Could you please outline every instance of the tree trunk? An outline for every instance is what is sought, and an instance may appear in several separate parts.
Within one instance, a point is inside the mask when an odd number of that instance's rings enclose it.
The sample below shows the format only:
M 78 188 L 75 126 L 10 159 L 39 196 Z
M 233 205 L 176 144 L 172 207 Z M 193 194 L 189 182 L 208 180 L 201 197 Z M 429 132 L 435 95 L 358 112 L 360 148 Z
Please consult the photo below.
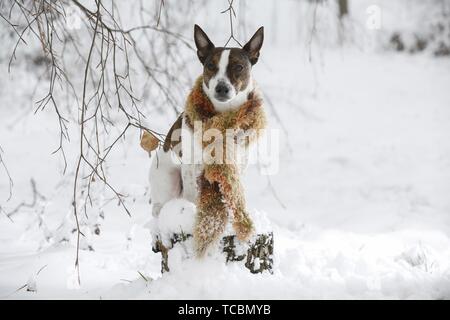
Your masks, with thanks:
M 348 0 L 338 0 L 339 14 L 339 18 L 341 19 L 348 14 Z
M 220 248 L 224 255 L 226 263 L 233 262 L 238 262 L 245 261 L 244 265 L 252 274 L 261 273 L 265 271 L 273 273 L 273 240 L 273 232 L 263 233 L 258 234 L 249 241 L 245 243 L 240 242 L 235 235 L 224 236 L 221 240 L 220 244 Z M 154 253 L 161 252 L 161 273 L 170 272 L 169 263 L 169 258 L 168 251 L 177 243 L 183 242 L 193 236 L 189 234 L 174 234 L 170 239 L 171 244 L 170 248 L 164 246 L 162 241 L 158 237 L 154 247 L 152 249 Z

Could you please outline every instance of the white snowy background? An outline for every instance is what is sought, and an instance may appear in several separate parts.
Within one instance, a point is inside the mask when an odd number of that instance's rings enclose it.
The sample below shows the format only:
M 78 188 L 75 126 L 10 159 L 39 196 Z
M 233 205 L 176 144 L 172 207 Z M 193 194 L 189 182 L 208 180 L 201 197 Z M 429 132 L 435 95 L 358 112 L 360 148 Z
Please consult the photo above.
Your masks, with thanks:
M 47 87 L 42 68 L 31 63 L 30 54 L 39 49 L 39 44 L 21 46 L 9 73 L 8 64 L 14 42 L 7 34 L 7 24 L 1 23 L 2 43 L 0 53 L 0 152 L 13 180 L 12 196 L 9 200 L 9 181 L 5 171 L 0 168 L 0 299 L 198 299 L 238 298 L 317 299 L 449 299 L 450 292 L 450 56 L 436 57 L 434 53 L 435 41 L 421 52 L 395 51 L 388 45 L 392 33 L 401 32 L 407 47 L 417 34 L 426 37 L 440 20 L 447 24 L 443 37 L 449 42 L 450 1 L 349 1 L 349 18 L 340 38 L 335 4 L 332 0 L 316 6 L 312 1 L 278 1 L 234 1 L 238 17 L 235 23 L 236 37 L 244 43 L 260 25 L 265 25 L 265 39 L 260 60 L 254 68 L 254 76 L 267 98 L 270 127 L 280 129 L 280 164 L 278 173 L 268 177 L 260 175 L 256 167 L 250 167 L 245 182 L 249 208 L 266 213 L 272 225 L 275 241 L 274 274 L 251 274 L 239 264 L 226 264 L 216 259 L 194 260 L 174 264 L 170 273 L 160 275 L 160 255 L 152 252 L 148 224 L 151 219 L 148 174 L 151 159 L 139 146 L 139 131 L 131 131 L 111 155 L 106 165 L 111 182 L 124 194 L 132 215 L 128 217 L 101 183 L 93 184 L 97 197 L 85 224 L 101 232 L 86 232 L 80 252 L 81 287 L 77 285 L 74 267 L 75 247 L 72 193 L 79 127 L 73 124 L 69 127 L 72 139 L 66 146 L 68 169 L 63 176 L 63 162 L 59 154 L 51 155 L 59 143 L 57 122 L 52 108 L 34 114 L 35 104 Z M 182 6 L 180 1 L 165 0 L 168 17 L 163 16 L 162 23 L 179 31 L 193 44 L 193 24 L 199 23 L 217 45 L 223 45 L 229 36 L 228 16 L 219 13 L 227 7 L 227 1 L 194 2 Z M 150 96 L 144 96 L 142 106 L 150 127 L 165 133 L 176 117 L 174 112 Z M 172 76 L 186 79 L 183 91 L 187 94 L 193 80 L 202 70 L 194 51 L 184 48 L 178 55 L 185 58 L 186 69 Z M 127 1 L 122 17 L 126 25 L 133 26 L 138 5 Z M 368 20 L 374 9 L 382 13 L 379 28 L 372 29 Z M 32 179 L 39 195 L 32 207 L 22 206 L 7 219 L 8 214 L 22 203 L 33 203 Z M 136 65 L 137 85 L 145 78 Z M 82 61 L 73 62 L 82 78 Z M 77 119 L 76 104 L 72 104 L 72 116 Z M 178 100 L 181 109 L 184 97 Z

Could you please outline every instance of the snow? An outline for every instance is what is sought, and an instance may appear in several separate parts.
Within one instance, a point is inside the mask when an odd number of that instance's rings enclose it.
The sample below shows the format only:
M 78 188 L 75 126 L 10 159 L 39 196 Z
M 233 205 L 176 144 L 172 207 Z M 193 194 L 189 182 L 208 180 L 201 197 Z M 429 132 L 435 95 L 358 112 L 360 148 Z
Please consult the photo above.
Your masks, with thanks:
M 27 291 L 34 292 L 38 291 L 37 290 L 36 280 L 34 276 L 33 275 L 28 279 L 26 287 Z
M 166 246 L 170 247 L 170 239 L 173 234 L 193 234 L 195 219 L 196 208 L 194 204 L 184 199 L 173 199 L 164 205 L 161 210 L 159 217 L 156 220 L 158 227 L 157 232 L 161 234 L 161 239 Z
M 274 273 L 252 274 L 239 263 L 225 264 L 222 254 L 210 255 L 201 260 L 192 258 L 191 243 L 177 244 L 170 252 L 171 272 L 160 275 L 160 255 L 152 252 L 150 230 L 157 225 L 151 214 L 147 179 L 150 162 L 147 153 L 140 149 L 138 132 L 131 132 L 112 154 L 107 167 L 112 182 L 127 197 L 131 218 L 125 214 L 99 182 L 95 187 L 102 196 L 89 211 L 89 219 L 83 219 L 85 235 L 80 253 L 80 286 L 75 267 L 75 238 L 71 202 L 72 179 L 76 153 L 76 127 L 68 128 L 75 143 L 67 147 L 69 171 L 62 176 L 63 165 L 59 156 L 51 154 L 58 142 L 57 124 L 52 109 L 34 114 L 29 101 L 39 77 L 25 66 L 15 66 L 12 73 L 0 79 L 0 142 L 3 157 L 14 181 L 13 197 L 8 202 L 8 181 L 0 167 L 0 251 L 0 298 L 5 299 L 252 299 L 326 299 L 450 299 L 450 133 L 448 127 L 450 120 L 450 60 L 423 53 L 415 55 L 357 49 L 353 45 L 333 48 L 314 46 L 312 62 L 304 43 L 288 45 L 291 35 L 274 45 L 269 27 L 268 36 L 253 76 L 273 106 L 267 104 L 270 126 L 280 130 L 280 164 L 278 174 L 262 177 L 256 165 L 251 166 L 243 181 L 250 210 L 259 230 L 274 231 Z M 165 235 L 176 230 L 191 231 L 195 205 L 176 198 L 163 207 L 158 225 Z M 145 101 L 148 122 L 162 131 L 168 129 L 174 117 L 152 109 L 152 101 Z M 35 180 L 39 193 L 46 197 L 33 208 L 24 207 L 9 220 L 5 215 L 23 201 L 31 202 L 30 178 Z M 189 63 L 193 74 L 200 73 L 200 66 L 193 56 Z M 5 71 L 9 60 L 1 59 L 0 68 Z M 98 223 L 101 233 L 90 232 Z
M 144 227 L 147 227 L 152 235 L 158 235 L 166 247 L 172 247 L 170 240 L 174 234 L 179 234 L 192 235 L 194 231 L 196 208 L 195 204 L 181 198 L 176 198 L 167 202 L 162 208 L 159 216 L 150 220 Z M 254 224 L 254 235 L 271 232 L 272 228 L 270 221 L 265 212 L 254 209 L 249 211 L 249 215 Z M 230 220 L 226 227 L 223 235 L 236 235 Z

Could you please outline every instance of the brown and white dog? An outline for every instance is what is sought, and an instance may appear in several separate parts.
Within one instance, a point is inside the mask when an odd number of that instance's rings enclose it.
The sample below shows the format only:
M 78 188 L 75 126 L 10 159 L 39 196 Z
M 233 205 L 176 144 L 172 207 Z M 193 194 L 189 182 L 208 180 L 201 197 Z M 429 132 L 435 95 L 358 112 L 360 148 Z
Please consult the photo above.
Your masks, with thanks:
M 257 88 L 251 74 L 252 66 L 258 61 L 259 53 L 263 43 L 263 27 L 259 28 L 243 48 L 233 48 L 215 47 L 206 34 L 199 26 L 195 25 L 194 30 L 194 36 L 198 57 L 203 66 L 203 80 L 202 87 L 204 92 L 212 103 L 216 112 L 225 112 L 239 107 L 247 101 L 251 92 Z M 164 204 L 174 198 L 181 197 L 195 204 L 198 192 L 197 185 L 197 178 L 201 174 L 203 165 L 196 160 L 183 163 L 183 157 L 171 147 L 172 135 L 176 129 L 181 129 L 181 141 L 195 143 L 192 130 L 187 124 L 182 113 L 169 132 L 163 148 L 158 150 L 156 156 L 153 157 L 150 172 L 151 194 L 151 201 L 153 205 L 152 215 L 157 217 Z M 241 172 L 247 164 L 245 160 L 240 167 Z M 186 153 L 185 146 L 183 142 L 181 147 L 182 153 Z M 245 155 L 240 159 L 246 159 Z

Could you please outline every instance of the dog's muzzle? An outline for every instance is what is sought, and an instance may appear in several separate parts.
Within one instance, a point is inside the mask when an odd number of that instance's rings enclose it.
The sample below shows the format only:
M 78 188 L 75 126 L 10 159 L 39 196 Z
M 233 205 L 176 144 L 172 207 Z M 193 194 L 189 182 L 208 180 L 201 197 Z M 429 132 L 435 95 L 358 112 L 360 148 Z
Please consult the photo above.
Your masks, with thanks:
M 215 89 L 215 98 L 220 101 L 225 101 L 229 100 L 230 96 L 229 97 L 231 89 L 229 85 L 225 82 L 223 81 L 219 81 L 216 86 Z

